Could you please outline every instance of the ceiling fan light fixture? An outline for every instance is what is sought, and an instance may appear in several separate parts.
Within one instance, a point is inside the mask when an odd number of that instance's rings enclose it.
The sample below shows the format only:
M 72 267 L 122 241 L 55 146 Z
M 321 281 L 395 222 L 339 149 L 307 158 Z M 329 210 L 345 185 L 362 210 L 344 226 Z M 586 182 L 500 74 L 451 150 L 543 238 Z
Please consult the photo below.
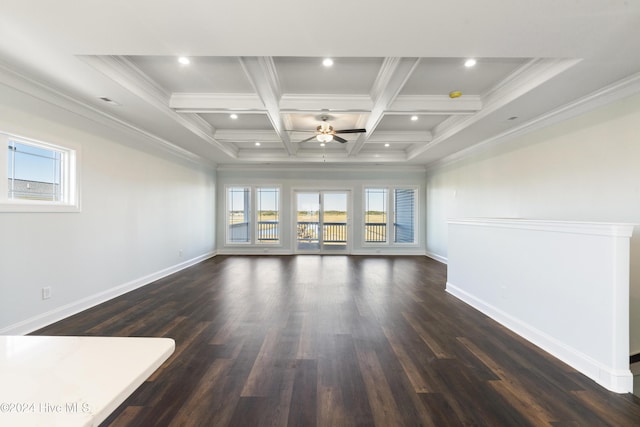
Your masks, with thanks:
M 320 142 L 323 143 L 327 143 L 333 140 L 333 135 L 324 133 L 322 134 L 316 135 L 316 139 Z

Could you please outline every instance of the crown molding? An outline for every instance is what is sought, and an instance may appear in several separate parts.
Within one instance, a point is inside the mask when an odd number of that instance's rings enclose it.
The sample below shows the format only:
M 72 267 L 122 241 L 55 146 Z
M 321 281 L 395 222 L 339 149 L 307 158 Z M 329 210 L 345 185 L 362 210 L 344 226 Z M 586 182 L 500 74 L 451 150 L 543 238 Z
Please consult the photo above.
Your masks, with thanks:
M 438 125 L 434 130 L 434 139 L 428 144 L 415 147 L 409 151 L 409 159 L 412 159 L 446 140 L 501 108 L 556 76 L 579 63 L 581 59 L 553 59 L 537 58 L 528 62 L 487 92 L 483 97 L 483 109 L 470 116 L 452 116 Z
M 136 137 L 142 137 L 143 140 L 164 152 L 191 163 L 207 167 L 216 167 L 215 163 L 180 147 L 143 129 L 133 125 L 109 113 L 68 95 L 55 88 L 36 79 L 29 77 L 23 72 L 17 72 L 0 62 L 0 82 L 13 89 L 57 107 L 109 128 L 126 132 Z
M 639 72 L 573 101 L 522 124 L 478 143 L 472 146 L 426 165 L 428 171 L 433 171 L 456 163 L 485 151 L 510 142 L 516 138 L 526 134 L 572 118 L 633 95 L 640 93 L 640 72 Z

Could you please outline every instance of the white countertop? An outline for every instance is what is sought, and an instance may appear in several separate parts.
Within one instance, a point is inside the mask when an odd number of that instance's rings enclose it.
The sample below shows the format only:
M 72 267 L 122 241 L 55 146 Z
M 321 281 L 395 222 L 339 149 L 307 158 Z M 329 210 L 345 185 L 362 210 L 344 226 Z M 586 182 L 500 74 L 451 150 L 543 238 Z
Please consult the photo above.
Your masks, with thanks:
M 0 336 L 0 426 L 65 426 L 96 426 L 105 419 L 173 353 L 176 344 L 169 338 L 25 336 Z

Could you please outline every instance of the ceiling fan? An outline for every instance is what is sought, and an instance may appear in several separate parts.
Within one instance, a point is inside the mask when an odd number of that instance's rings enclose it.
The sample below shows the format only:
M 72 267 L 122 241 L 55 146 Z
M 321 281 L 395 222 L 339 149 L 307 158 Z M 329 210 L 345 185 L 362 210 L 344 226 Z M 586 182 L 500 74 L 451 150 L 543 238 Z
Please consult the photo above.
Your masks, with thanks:
M 300 142 L 302 143 L 310 141 L 314 139 L 322 143 L 326 143 L 335 140 L 341 143 L 345 143 L 348 141 L 336 134 L 359 133 L 363 133 L 367 130 L 363 128 L 357 129 L 353 129 L 335 130 L 328 122 L 330 116 L 321 116 L 322 123 L 315 130 L 315 135 Z

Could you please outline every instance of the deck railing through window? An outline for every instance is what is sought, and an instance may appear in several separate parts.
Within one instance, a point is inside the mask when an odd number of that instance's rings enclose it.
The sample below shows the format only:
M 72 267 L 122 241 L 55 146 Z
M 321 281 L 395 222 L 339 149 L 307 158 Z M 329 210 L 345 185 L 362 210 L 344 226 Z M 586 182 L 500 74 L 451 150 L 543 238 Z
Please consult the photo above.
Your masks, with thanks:
M 323 234 L 325 243 L 347 243 L 347 227 L 346 223 L 325 222 L 323 225 Z
M 275 242 L 279 241 L 279 221 L 258 221 L 257 225 L 258 227 L 257 234 L 259 242 Z
M 322 229 L 323 235 L 323 243 L 347 243 L 347 223 L 331 222 L 325 222 Z M 298 241 L 317 242 L 319 238 L 318 234 L 319 222 L 302 221 L 298 221 L 297 226 L 297 237 Z
M 380 223 L 367 222 L 365 225 L 365 242 L 370 243 L 383 242 L 387 242 L 387 230 L 386 223 Z

